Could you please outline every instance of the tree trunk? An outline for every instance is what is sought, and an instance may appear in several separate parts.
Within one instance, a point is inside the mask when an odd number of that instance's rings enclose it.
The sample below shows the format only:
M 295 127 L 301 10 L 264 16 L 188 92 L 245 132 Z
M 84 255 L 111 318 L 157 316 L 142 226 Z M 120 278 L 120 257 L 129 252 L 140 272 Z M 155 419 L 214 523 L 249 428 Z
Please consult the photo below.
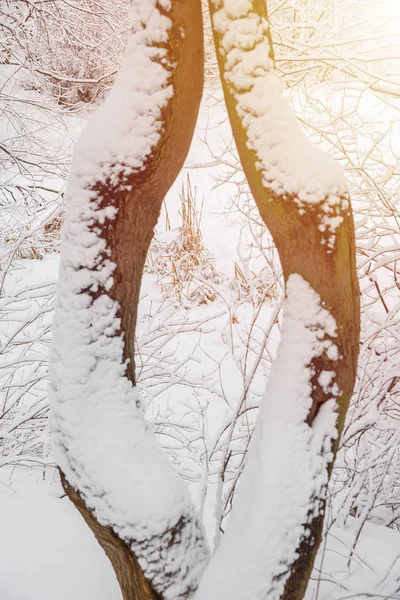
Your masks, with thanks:
M 158 17 L 170 19 L 169 37 L 156 44 L 150 40 L 147 53 L 155 52 L 153 60 L 169 71 L 168 85 L 173 89 L 169 99 L 161 111 L 161 132 L 158 140 L 145 160 L 145 165 L 134 170 L 128 177 L 122 172 L 115 177 L 106 172 L 87 188 L 96 196 L 96 207 L 102 210 L 117 209 L 114 219 L 99 218 L 89 228 L 106 244 L 101 259 L 103 265 L 109 258 L 115 265 L 111 290 L 102 284 L 81 291 L 82 295 L 89 294 L 92 304 L 106 294 L 119 305 L 120 330 L 114 334 L 123 338 L 123 356 L 126 366 L 126 376 L 135 386 L 134 339 L 140 288 L 145 260 L 164 198 L 182 167 L 192 139 L 203 89 L 203 41 L 201 0 L 172 0 L 170 9 L 165 2 L 160 0 L 155 3 L 155 9 L 143 1 L 138 10 L 144 11 L 133 25 L 133 31 L 145 30 L 149 16 L 145 10 L 156 10 Z M 63 489 L 82 515 L 111 561 L 121 588 L 123 600 L 161 600 L 164 591 L 156 590 L 146 579 L 130 544 L 122 540 L 112 527 L 100 524 L 94 513 L 86 504 L 78 485 L 71 485 L 60 468 Z M 89 127 L 95 135 L 98 128 L 113 129 L 116 115 L 109 111 L 96 116 Z M 180 543 L 180 531 L 186 524 L 179 521 L 175 531 L 168 532 L 168 544 Z M 53 366 L 52 387 L 55 395 L 64 382 Z M 62 339 L 54 342 L 53 356 L 55 364 Z M 58 434 L 62 420 L 55 421 L 53 431 Z M 76 161 L 85 160 L 84 141 L 82 150 Z M 154 118 L 141 107 L 144 119 Z M 65 440 L 58 445 L 68 454 Z M 78 277 L 83 265 L 74 270 Z M 67 236 L 75 235 L 70 226 Z M 176 574 L 167 573 L 165 577 L 173 578 Z M 113 101 L 107 98 L 103 106 Z M 59 403 L 53 409 L 56 416 Z M 129 87 L 129 80 L 122 83 Z M 66 277 L 61 271 L 60 279 Z M 125 64 L 125 79 L 128 68 Z M 199 539 L 200 546 L 205 542 Z
M 168 15 L 172 22 L 169 39 L 165 46 L 167 59 L 171 66 L 171 84 L 173 88 L 173 95 L 163 114 L 163 128 L 161 138 L 146 163 L 145 169 L 134 174 L 130 182 L 133 191 L 127 194 L 118 190 L 112 190 L 112 197 L 106 188 L 104 196 L 107 205 L 114 205 L 116 201 L 115 195 L 119 196 L 117 201 L 121 203 L 114 230 L 104 231 L 117 269 L 115 275 L 115 284 L 110 295 L 117 300 L 121 308 L 122 328 L 125 338 L 125 357 L 129 359 L 128 377 L 135 385 L 134 352 L 134 341 L 140 288 L 146 256 L 160 212 L 164 198 L 180 171 L 186 158 L 192 139 L 195 127 L 203 89 L 203 66 L 204 60 L 201 4 L 200 0 L 172 0 L 171 10 Z
M 321 372 L 335 373 L 334 382 L 340 392 L 336 399 L 338 408 L 337 425 L 338 437 L 331 440 L 333 457 L 336 453 L 355 379 L 359 345 L 359 290 L 356 272 L 354 227 L 350 203 L 345 188 L 332 195 L 330 190 L 323 191 L 318 198 L 311 182 L 321 176 L 313 160 L 320 161 L 320 156 L 310 152 L 308 142 L 299 135 L 294 119 L 288 116 L 289 109 L 278 87 L 278 79 L 273 68 L 273 54 L 265 2 L 261 0 L 249 0 L 242 2 L 210 0 L 209 5 L 212 18 L 214 38 L 226 104 L 241 163 L 261 215 L 273 237 L 279 253 L 285 281 L 293 274 L 298 274 L 318 293 L 323 307 L 334 317 L 337 327 L 336 343 L 340 356 L 331 358 L 325 353 L 314 360 L 309 369 L 314 373 L 310 381 L 312 403 L 306 421 L 311 428 L 321 407 L 332 395 L 332 385 L 329 391 L 320 383 Z M 321 538 L 324 514 L 322 510 L 305 525 L 309 534 L 302 537 L 297 549 L 298 557 L 284 576 L 286 580 L 282 599 L 287 600 L 301 600 L 304 595 Z M 304 164 L 305 190 L 294 189 L 290 177 L 297 163 Z M 291 128 L 284 146 L 276 135 L 275 122 L 281 120 L 280 129 Z M 333 162 L 326 161 L 325 169 L 337 170 Z M 304 157 L 309 154 L 311 159 L 307 162 Z M 330 474 L 333 462 L 327 467 Z
M 65 492 L 78 510 L 102 547 L 107 555 L 114 569 L 121 591 L 123 600 L 162 600 L 146 579 L 134 554 L 128 545 L 118 537 L 111 527 L 106 527 L 99 524 L 92 511 L 87 508 L 79 493 L 73 488 L 69 484 L 62 472 L 60 472 L 62 485 Z

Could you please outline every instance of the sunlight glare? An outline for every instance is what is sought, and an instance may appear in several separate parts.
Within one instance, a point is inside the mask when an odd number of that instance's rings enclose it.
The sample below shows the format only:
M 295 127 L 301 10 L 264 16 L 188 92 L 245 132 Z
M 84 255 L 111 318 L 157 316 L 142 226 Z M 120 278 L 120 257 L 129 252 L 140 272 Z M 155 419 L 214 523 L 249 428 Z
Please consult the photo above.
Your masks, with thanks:
M 370 16 L 377 19 L 382 22 L 382 31 L 383 37 L 391 37 L 393 45 L 400 46 L 400 36 L 399 32 L 400 20 L 400 0 L 381 0 L 378 2 L 374 2 L 369 12 Z
M 381 16 L 385 18 L 391 18 L 400 19 L 400 0 L 382 0 L 380 8 L 378 3 L 377 8 L 381 13 Z

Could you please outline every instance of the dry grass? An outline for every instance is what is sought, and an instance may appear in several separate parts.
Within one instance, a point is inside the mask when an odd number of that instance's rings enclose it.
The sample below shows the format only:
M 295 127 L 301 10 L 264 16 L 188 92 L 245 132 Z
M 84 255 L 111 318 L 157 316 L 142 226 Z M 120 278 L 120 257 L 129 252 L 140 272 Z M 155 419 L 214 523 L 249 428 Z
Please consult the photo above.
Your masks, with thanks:
M 198 213 L 196 198 L 196 189 L 193 189 L 188 175 L 186 185 L 182 183 L 182 189 L 180 195 L 180 204 L 179 217 L 181 222 L 175 238 L 170 242 L 155 239 L 147 256 L 146 270 L 157 275 L 157 281 L 166 297 L 175 297 L 180 304 L 190 303 L 203 304 L 214 301 L 216 297 L 214 285 L 222 282 L 223 278 L 216 271 L 214 261 L 208 253 L 204 245 L 201 230 L 201 209 Z M 171 228 L 167 212 L 166 219 L 167 230 Z
M 234 286 L 238 294 L 238 300 L 241 300 L 245 298 L 252 300 L 255 305 L 258 306 L 265 301 L 271 301 L 276 297 L 277 291 L 276 279 L 272 270 L 269 265 L 265 266 L 258 272 L 251 271 L 247 277 L 239 266 L 235 261 L 234 270 L 234 276 L 235 282 Z
M 61 211 L 51 218 L 42 226 L 37 228 L 26 225 L 15 228 L 4 236 L 2 243 L 6 250 L 12 251 L 14 258 L 40 260 L 47 254 L 56 251 L 60 243 L 62 219 Z

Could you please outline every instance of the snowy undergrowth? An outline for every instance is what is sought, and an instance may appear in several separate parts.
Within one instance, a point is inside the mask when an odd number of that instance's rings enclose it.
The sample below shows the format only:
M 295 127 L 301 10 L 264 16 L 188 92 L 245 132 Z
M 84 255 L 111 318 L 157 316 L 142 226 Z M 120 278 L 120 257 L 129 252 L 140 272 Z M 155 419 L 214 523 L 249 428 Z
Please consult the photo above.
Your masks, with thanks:
M 48 411 L 47 383 L 49 346 L 51 334 L 51 323 L 55 298 L 55 282 L 57 277 L 58 257 L 54 255 L 42 261 L 17 261 L 7 275 L 3 284 L 0 302 L 0 339 L 1 349 L 0 372 L 1 397 L 0 412 L 0 465 L 19 464 L 53 464 L 53 458 L 49 456 L 49 435 L 47 427 Z
M 58 249 L 60 222 L 62 215 L 65 180 L 70 164 L 72 146 L 82 125 L 82 120 L 76 115 L 63 115 L 48 96 L 31 89 L 26 89 L 28 76 L 15 65 L 2 65 L 0 72 L 0 82 L 2 93 L 0 111 L 0 136 L 1 140 L 0 175 L 0 262 L 2 274 L 1 281 L 15 259 L 22 258 L 42 258 L 45 254 Z

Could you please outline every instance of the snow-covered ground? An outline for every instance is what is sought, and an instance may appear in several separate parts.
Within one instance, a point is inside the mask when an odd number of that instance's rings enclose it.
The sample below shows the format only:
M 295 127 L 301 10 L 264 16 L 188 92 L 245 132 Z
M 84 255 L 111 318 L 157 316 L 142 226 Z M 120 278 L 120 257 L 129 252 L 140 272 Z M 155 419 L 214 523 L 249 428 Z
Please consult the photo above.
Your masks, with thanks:
M 99 545 L 79 514 L 66 497 L 62 497 L 62 490 L 57 483 L 42 480 L 40 474 L 20 475 L 15 477 L 12 485 L 2 482 L 0 486 L 0 527 L 2 543 L 0 550 L 0 597 L 5 600 L 118 600 L 122 597 L 112 568 Z M 366 523 L 351 559 L 349 559 L 354 540 L 356 520 L 350 518 L 345 528 L 332 527 L 327 538 L 323 543 L 316 561 L 313 577 L 308 590 L 307 600 L 350 600 L 354 599 L 395 600 L 400 597 L 400 534 L 388 528 Z

